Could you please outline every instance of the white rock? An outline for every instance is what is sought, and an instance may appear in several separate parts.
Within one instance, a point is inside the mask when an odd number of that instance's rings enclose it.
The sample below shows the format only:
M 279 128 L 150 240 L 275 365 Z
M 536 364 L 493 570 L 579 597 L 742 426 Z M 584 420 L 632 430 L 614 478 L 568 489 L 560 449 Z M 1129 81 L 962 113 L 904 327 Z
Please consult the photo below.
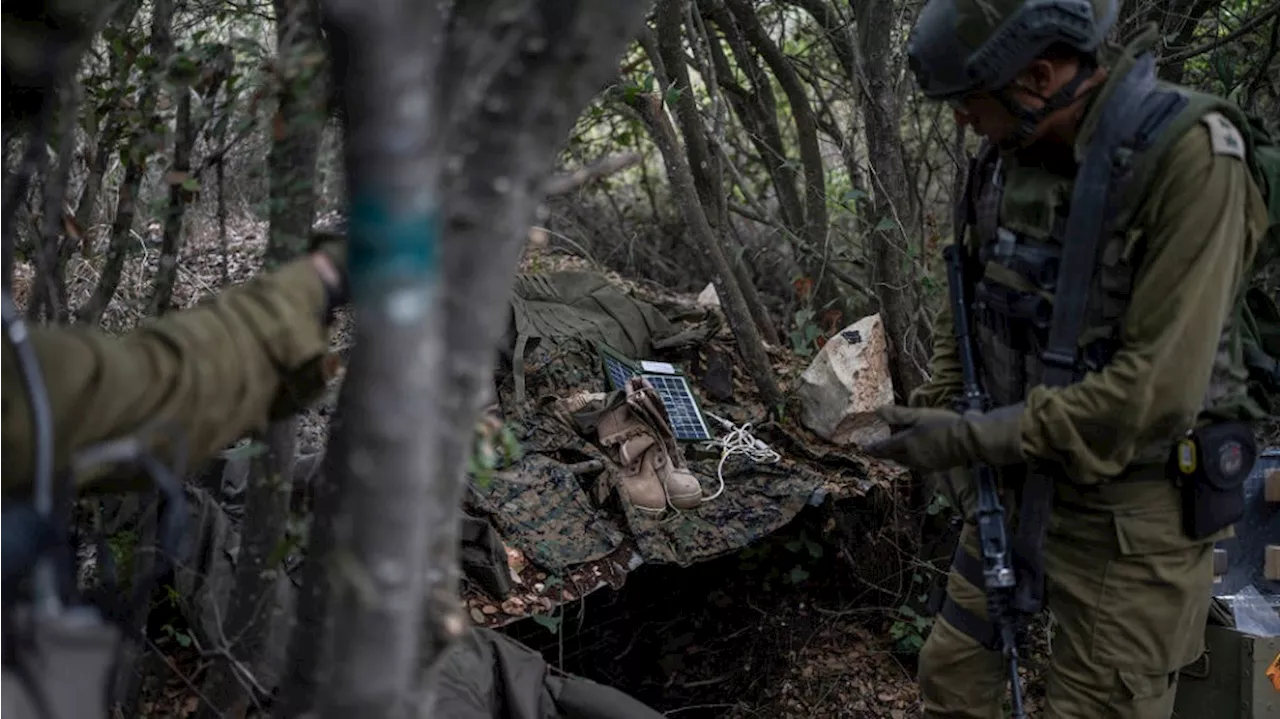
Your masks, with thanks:
M 873 414 L 877 408 L 894 401 L 884 326 L 878 313 L 860 320 L 829 339 L 812 363 L 801 376 L 797 394 L 801 402 L 801 421 L 809 429 L 830 442 L 840 445 L 868 442 L 889 436 L 889 428 Z
M 696 299 L 696 305 L 700 308 L 719 307 L 721 303 L 713 283 L 709 283 Z

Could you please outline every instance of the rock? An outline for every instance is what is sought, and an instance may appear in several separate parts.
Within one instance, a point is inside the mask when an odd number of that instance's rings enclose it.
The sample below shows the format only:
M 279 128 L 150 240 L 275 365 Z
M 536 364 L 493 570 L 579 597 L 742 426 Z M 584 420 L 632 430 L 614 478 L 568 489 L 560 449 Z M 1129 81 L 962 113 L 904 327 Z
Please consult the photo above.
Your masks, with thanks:
M 710 346 L 707 352 L 707 363 L 705 372 L 702 378 L 702 386 L 710 399 L 722 402 L 729 402 L 733 400 L 732 361 L 730 356 Z
M 873 414 L 879 406 L 893 403 L 893 388 L 888 366 L 887 345 L 883 324 L 879 315 L 875 314 L 863 318 L 830 338 L 800 378 L 797 395 L 801 403 L 801 422 L 814 433 L 837 445 L 866 442 L 888 437 L 889 428 Z
M 697 297 L 695 301 L 696 306 L 700 308 L 721 307 L 720 299 L 713 283 L 709 283 Z

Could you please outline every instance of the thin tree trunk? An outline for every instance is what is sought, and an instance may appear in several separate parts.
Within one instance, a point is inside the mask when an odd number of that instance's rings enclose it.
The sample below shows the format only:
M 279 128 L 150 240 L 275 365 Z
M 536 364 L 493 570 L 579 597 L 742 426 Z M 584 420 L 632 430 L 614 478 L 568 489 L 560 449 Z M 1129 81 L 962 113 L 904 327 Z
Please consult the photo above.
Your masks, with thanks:
M 118 287 L 130 243 L 130 234 L 136 210 L 136 204 L 148 160 L 162 142 L 163 131 L 156 124 L 155 109 L 164 73 L 158 71 L 147 80 L 138 104 L 139 126 L 135 128 L 127 150 L 125 177 L 120 188 L 115 220 L 112 227 L 108 254 L 98 283 L 92 296 L 78 312 L 78 321 L 94 325 L 99 324 Z M 150 53 L 157 68 L 166 68 L 173 50 L 172 27 L 174 11 L 174 0 L 154 0 Z
M 903 400 L 924 381 L 929 340 L 918 310 L 918 279 L 907 248 L 911 238 L 919 236 L 911 206 L 911 194 L 906 174 L 899 108 L 893 90 L 893 74 L 888 66 L 892 56 L 891 29 L 894 16 L 892 0 L 868 0 L 856 5 L 857 27 L 861 52 L 863 85 L 860 100 L 872 173 L 875 214 L 888 228 L 873 231 L 870 246 L 873 288 L 878 298 L 889 346 L 890 369 L 897 396 Z
M 783 405 L 783 397 L 767 355 L 731 268 L 696 198 L 692 174 L 680 150 L 674 129 L 667 118 L 658 95 L 638 95 L 632 103 L 647 126 L 663 158 L 671 184 L 671 193 L 680 208 L 695 245 L 706 262 L 748 372 L 757 386 L 762 402 L 770 414 L 778 413 Z
M 155 276 L 152 296 L 149 302 L 147 312 L 148 316 L 160 316 L 169 310 L 177 273 L 178 257 L 181 251 L 184 214 L 191 190 L 185 186 L 191 167 L 191 152 L 196 140 L 197 131 L 192 122 L 192 112 L 189 88 L 180 84 L 176 89 L 178 95 L 172 168 L 168 178 L 168 203 L 163 230 L 163 242 Z
M 66 322 L 67 316 L 64 258 L 61 239 L 64 234 L 64 204 L 75 149 L 78 143 L 75 134 L 81 92 L 78 81 L 71 77 L 58 92 L 57 160 L 44 186 L 44 207 L 40 235 L 41 244 L 37 258 L 37 271 L 28 313 L 33 321 L 38 319 L 42 312 L 46 319 L 56 322 Z
M 315 174 L 322 134 L 326 120 L 322 69 L 306 61 L 308 56 L 320 51 L 320 9 L 314 0 L 275 0 L 280 87 L 276 117 L 272 125 L 276 130 L 268 159 L 270 175 L 270 232 L 265 255 L 265 269 L 274 269 L 307 252 L 316 207 Z M 236 637 L 236 645 L 226 648 L 239 665 L 256 669 L 262 666 L 265 641 L 273 614 L 294 609 L 275 606 L 275 579 L 280 567 L 266 565 L 286 539 L 296 453 L 297 417 L 274 421 L 267 431 L 268 454 L 255 464 L 247 491 L 240 557 L 236 570 L 235 588 L 227 613 L 228 635 Z M 250 698 L 230 661 L 216 663 L 206 682 L 207 694 L 214 705 L 210 710 L 243 712 Z M 284 671 L 286 667 L 269 667 L 272 674 Z
M 722 248 L 729 245 L 728 216 L 721 216 L 720 208 L 724 201 L 718 158 L 712 155 L 684 60 L 683 35 L 683 19 L 686 14 L 686 0 L 660 0 L 657 7 L 656 55 L 651 52 L 650 57 L 663 89 L 674 87 L 680 90 L 676 99 L 676 115 L 685 143 L 688 161 L 704 213 Z M 765 341 L 773 345 L 779 345 L 778 333 L 765 308 L 748 270 L 745 258 L 739 253 L 726 253 L 753 320 Z

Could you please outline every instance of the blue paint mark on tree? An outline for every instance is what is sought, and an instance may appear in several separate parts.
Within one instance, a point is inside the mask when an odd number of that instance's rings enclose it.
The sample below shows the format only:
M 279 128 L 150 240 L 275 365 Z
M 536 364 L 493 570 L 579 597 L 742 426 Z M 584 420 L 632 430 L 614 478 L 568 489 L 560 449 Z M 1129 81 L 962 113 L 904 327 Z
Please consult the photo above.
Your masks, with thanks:
M 431 284 L 435 282 L 438 265 L 439 214 L 434 211 L 410 214 L 394 211 L 382 195 L 365 193 L 353 199 L 349 217 L 349 280 L 354 292 L 385 285 L 394 281 L 415 280 Z

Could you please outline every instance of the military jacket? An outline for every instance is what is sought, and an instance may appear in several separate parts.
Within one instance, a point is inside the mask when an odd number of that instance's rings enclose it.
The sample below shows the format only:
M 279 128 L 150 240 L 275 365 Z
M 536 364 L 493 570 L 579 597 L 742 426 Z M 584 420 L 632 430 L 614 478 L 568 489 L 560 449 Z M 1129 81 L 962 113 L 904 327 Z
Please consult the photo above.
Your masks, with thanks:
M 1131 64 L 1111 57 L 1112 72 L 1085 112 L 1076 144 L 1057 153 L 1039 146 L 1017 152 L 989 153 L 980 164 L 967 240 L 974 286 L 972 312 L 983 378 L 997 404 L 1026 403 L 1021 423 L 1023 455 L 1057 465 L 1075 484 L 1098 484 L 1164 461 L 1172 442 L 1208 415 L 1231 412 L 1245 394 L 1245 373 L 1232 314 L 1244 278 L 1267 225 L 1266 206 L 1245 162 L 1246 149 L 1228 103 L 1177 87 L 1193 99 L 1140 160 L 1124 189 L 1113 198 L 1116 220 L 1103 240 L 1098 272 L 1092 287 L 1076 384 L 1052 389 L 1040 384 L 1043 350 L 1051 316 L 1063 232 L 1076 170 L 1106 95 Z M 912 405 L 944 406 L 960 388 L 960 369 L 950 328 L 936 332 L 931 381 L 911 396 Z M 949 311 L 940 320 L 949 325 Z
M 205 459 L 247 431 L 265 426 L 271 417 L 291 415 L 320 394 L 328 374 L 328 333 L 324 320 L 327 292 L 309 259 L 302 258 L 230 290 L 197 307 L 164 316 L 119 336 L 83 326 L 31 326 L 30 337 L 52 406 L 56 472 L 69 469 L 73 455 L 100 442 L 136 435 L 163 461 L 184 459 L 188 467 Z M 20 375 L 13 346 L 5 341 L 0 361 L 2 377 L 3 490 L 7 494 L 31 485 L 33 432 L 28 391 Z M 116 473 L 105 467 L 76 476 L 81 488 L 118 489 L 139 486 L 141 474 Z

